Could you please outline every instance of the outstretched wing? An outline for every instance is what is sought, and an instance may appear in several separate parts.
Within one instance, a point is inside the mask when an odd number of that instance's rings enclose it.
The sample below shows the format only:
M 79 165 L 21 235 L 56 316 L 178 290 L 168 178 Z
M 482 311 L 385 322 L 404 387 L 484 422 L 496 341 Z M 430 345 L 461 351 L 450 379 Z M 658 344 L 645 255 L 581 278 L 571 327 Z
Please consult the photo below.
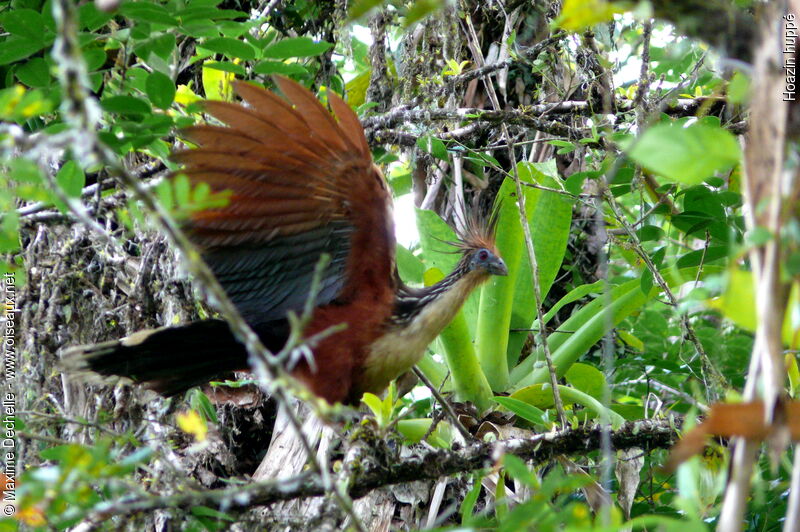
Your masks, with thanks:
M 393 285 L 394 241 L 390 195 L 380 171 L 375 167 L 361 125 L 350 107 L 330 90 L 327 97 L 335 117 L 306 88 L 286 78 L 274 78 L 285 98 L 245 82 L 236 82 L 235 89 L 249 106 L 217 101 L 205 101 L 206 111 L 229 127 L 201 125 L 185 129 L 184 135 L 200 148 L 174 154 L 174 159 L 185 164 L 184 172 L 193 183 L 207 182 L 215 192 L 229 190 L 232 194 L 227 206 L 194 213 L 186 226 L 190 236 L 240 312 L 253 327 L 284 316 L 288 310 L 300 310 L 307 300 L 315 266 L 324 252 L 332 258 L 323 275 L 317 305 L 348 302 L 359 296 L 366 275 L 371 285 L 380 284 L 383 292 Z

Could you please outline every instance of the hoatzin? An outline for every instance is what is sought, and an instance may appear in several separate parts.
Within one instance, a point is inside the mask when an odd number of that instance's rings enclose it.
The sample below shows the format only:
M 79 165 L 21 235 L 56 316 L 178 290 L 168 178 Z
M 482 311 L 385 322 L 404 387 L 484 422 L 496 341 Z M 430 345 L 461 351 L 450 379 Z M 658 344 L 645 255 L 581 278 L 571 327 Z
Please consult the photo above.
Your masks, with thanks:
M 473 223 L 459 234 L 461 257 L 455 270 L 434 286 L 418 289 L 404 285 L 397 274 L 391 191 L 373 159 L 358 117 L 341 98 L 328 90 L 329 112 L 312 93 L 294 81 L 279 77 L 274 80 L 286 99 L 249 83 L 237 82 L 234 89 L 249 105 L 206 100 L 205 111 L 228 126 L 197 125 L 182 132 L 197 148 L 173 154 L 192 183 L 208 183 L 213 191 L 231 191 L 228 206 L 195 212 L 185 224 L 186 231 L 241 314 L 269 350 L 281 350 L 289 335 L 288 311 L 301 312 L 307 299 L 316 264 L 323 253 L 331 258 L 322 275 L 314 313 L 303 334 L 310 336 L 344 322 L 347 328 L 313 346 L 313 366 L 302 360 L 291 372 L 315 394 L 331 402 L 357 403 L 364 392 L 381 393 L 391 381 L 419 361 L 429 344 L 451 320 L 472 290 L 491 276 L 508 274 L 494 244 L 493 222 Z M 234 337 L 225 321 L 211 320 L 138 332 L 120 340 L 73 348 L 67 356 L 98 375 L 126 377 L 164 395 L 174 395 L 225 374 L 248 367 L 247 351 Z

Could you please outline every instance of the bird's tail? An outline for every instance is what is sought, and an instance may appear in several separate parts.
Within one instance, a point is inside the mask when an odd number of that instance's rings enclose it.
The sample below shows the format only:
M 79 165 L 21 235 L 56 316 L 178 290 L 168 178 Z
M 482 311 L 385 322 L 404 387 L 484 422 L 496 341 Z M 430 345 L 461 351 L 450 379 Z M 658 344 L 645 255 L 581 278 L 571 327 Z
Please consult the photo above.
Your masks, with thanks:
M 248 368 L 247 355 L 244 346 L 235 339 L 226 322 L 219 320 L 204 320 L 181 326 L 172 326 L 140 331 L 125 338 L 93 345 L 73 347 L 65 351 L 62 360 L 66 370 L 73 372 L 93 372 L 102 376 L 114 376 L 125 377 L 165 396 L 172 396 L 231 372 Z

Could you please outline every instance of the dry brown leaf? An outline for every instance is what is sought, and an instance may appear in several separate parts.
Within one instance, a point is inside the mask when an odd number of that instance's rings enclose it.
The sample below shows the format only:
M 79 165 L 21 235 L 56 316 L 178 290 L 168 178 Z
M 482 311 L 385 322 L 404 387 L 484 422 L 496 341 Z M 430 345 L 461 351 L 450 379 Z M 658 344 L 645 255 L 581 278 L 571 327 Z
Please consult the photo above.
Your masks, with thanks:
M 761 400 L 748 403 L 719 403 L 712 406 L 707 417 L 704 421 L 685 433 L 683 438 L 673 447 L 669 458 L 664 468 L 668 471 L 674 471 L 679 464 L 702 451 L 705 446 L 708 436 L 731 437 L 739 436 L 754 441 L 770 441 L 774 439 L 783 439 L 787 429 L 792 441 L 800 441 L 800 402 L 796 401 L 787 402 L 781 401 L 777 402 L 773 418 L 773 423 L 767 426 L 764 420 L 764 404 Z

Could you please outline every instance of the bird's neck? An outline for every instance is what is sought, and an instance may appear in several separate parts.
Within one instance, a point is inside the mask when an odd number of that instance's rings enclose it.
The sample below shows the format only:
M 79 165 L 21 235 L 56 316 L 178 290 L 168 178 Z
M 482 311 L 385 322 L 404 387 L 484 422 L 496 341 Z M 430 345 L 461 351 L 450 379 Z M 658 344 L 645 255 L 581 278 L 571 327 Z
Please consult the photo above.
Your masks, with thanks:
M 443 279 L 434 285 L 418 289 L 414 289 L 405 287 L 398 292 L 393 319 L 399 326 L 408 326 L 414 321 L 424 318 L 427 326 L 439 327 L 434 336 L 454 317 L 470 293 L 490 276 L 484 272 L 470 271 L 465 264 L 460 263 L 457 267 Z

